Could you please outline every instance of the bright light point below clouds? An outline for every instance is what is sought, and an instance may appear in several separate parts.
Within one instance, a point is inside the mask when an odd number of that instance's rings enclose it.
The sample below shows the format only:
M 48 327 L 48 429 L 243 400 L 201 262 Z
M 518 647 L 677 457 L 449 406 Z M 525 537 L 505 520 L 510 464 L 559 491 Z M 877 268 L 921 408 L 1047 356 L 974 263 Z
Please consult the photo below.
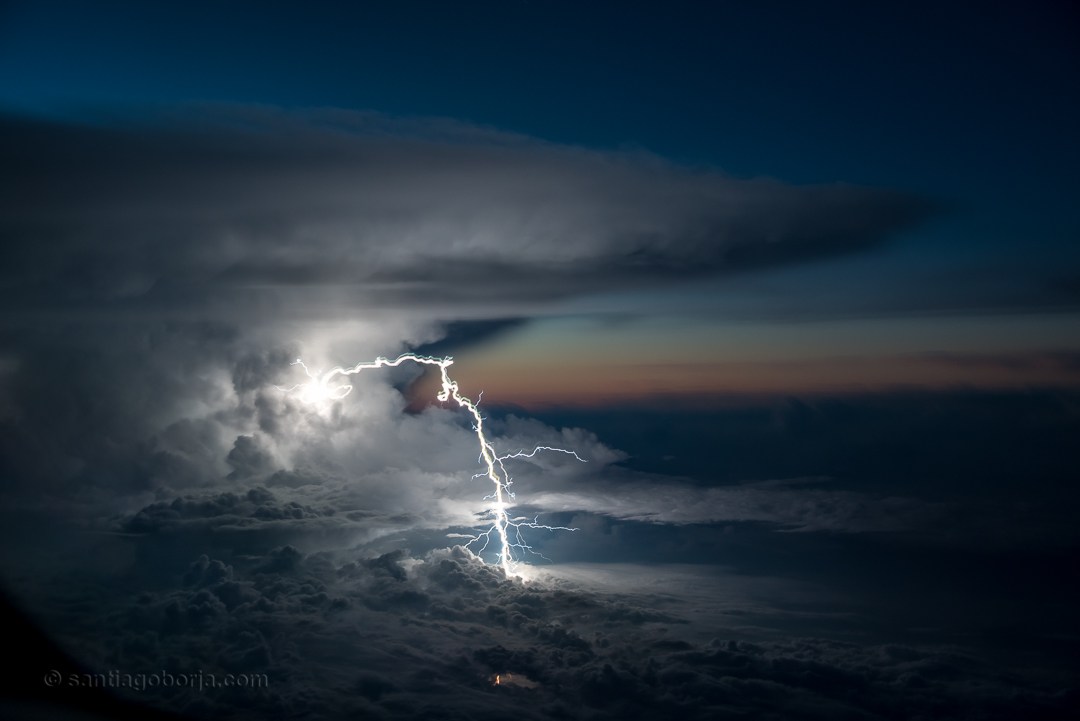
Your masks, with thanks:
M 299 358 L 292 364 L 302 366 L 310 381 L 279 390 L 296 393 L 301 401 L 324 411 L 331 402 L 342 399 L 351 392 L 353 386 L 336 382 L 337 376 L 346 376 L 383 367 L 396 367 L 406 361 L 439 367 L 442 385 L 436 397 L 441 402 L 453 401 L 469 413 L 480 448 L 479 461 L 484 470 L 473 477 L 488 477 L 495 489 L 483 499 L 490 502 L 481 519 L 486 523 L 475 536 L 468 536 L 467 547 L 479 546 L 478 551 L 481 555 L 494 542 L 497 561 L 507 577 L 516 576 L 527 581 L 527 576 L 521 572 L 520 556 L 525 553 L 536 554 L 522 534 L 524 529 L 574 531 L 574 528 L 546 525 L 539 523 L 538 517 L 510 516 L 515 495 L 510 489 L 513 482 L 505 466 L 506 461 L 533 457 L 541 451 L 563 453 L 585 462 L 575 451 L 549 446 L 537 446 L 530 452 L 520 451 L 499 456 L 485 435 L 482 417 L 476 403 L 461 394 L 457 383 L 449 377 L 448 369 L 453 363 L 452 357 L 436 358 L 409 353 L 392 360 L 380 357 L 370 362 L 361 362 L 349 368 L 336 367 L 322 373 L 314 372 Z

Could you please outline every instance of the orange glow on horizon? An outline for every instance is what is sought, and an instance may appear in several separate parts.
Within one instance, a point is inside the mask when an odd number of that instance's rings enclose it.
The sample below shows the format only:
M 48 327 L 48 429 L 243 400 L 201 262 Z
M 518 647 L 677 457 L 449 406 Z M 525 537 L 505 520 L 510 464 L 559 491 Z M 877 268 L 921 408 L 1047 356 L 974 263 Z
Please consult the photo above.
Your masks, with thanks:
M 945 354 L 915 354 L 908 356 L 854 356 L 796 361 L 738 362 L 636 363 L 623 360 L 608 362 L 561 362 L 541 363 L 527 358 L 508 366 L 502 358 L 490 361 L 482 357 L 460 359 L 455 367 L 463 390 L 475 399 L 483 390 L 484 403 L 516 405 L 531 409 L 549 406 L 593 406 L 643 401 L 655 398 L 707 399 L 711 397 L 874 392 L 900 388 L 945 389 L 955 388 L 1014 389 L 1033 387 L 1080 387 L 1080 371 L 1067 358 L 1044 354 L 1018 357 L 956 356 Z M 412 394 L 429 397 L 426 392 Z

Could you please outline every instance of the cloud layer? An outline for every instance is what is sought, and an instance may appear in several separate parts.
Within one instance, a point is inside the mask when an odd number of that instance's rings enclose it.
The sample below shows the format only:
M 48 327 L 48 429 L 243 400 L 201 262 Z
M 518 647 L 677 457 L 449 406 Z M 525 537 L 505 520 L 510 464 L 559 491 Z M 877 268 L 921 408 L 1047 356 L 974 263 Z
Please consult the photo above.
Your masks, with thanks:
M 203 690 L 164 688 L 123 692 L 143 704 L 179 711 L 192 718 L 255 718 L 285 714 L 295 718 L 576 718 L 580 719 L 762 717 L 813 719 L 960 718 L 964 719 L 1049 718 L 1064 711 L 1071 697 L 1051 680 L 991 662 L 960 646 L 886 643 L 863 635 L 848 641 L 815 637 L 813 613 L 794 614 L 754 599 L 754 581 L 685 570 L 667 573 L 663 587 L 654 592 L 641 587 L 642 567 L 603 591 L 553 575 L 524 584 L 500 578 L 497 571 L 460 547 L 434 551 L 417 560 L 398 553 L 348 559 L 326 553 L 306 554 L 288 545 L 250 554 L 178 558 L 161 574 L 162 554 L 151 555 L 158 567 L 137 575 L 141 587 L 129 588 L 131 576 L 114 577 L 107 593 L 98 592 L 92 618 L 79 601 L 89 589 L 67 585 L 71 598 L 51 598 L 51 621 L 85 667 L 98 673 L 266 674 L 266 687 Z M 782 635 L 754 625 L 767 619 L 771 626 L 786 620 L 792 630 Z M 771 594 L 795 598 L 802 590 L 783 582 Z M 606 576 L 600 567 L 583 570 L 582 578 Z M 507 676 L 512 683 L 493 685 L 495 675 Z
M 398 121 L 377 115 L 328 110 L 289 114 L 261 108 L 220 108 L 106 125 L 71 125 L 11 118 L 1 120 L 0 223 L 4 299 L 36 310 L 93 306 L 127 311 L 232 310 L 283 301 L 299 311 L 333 301 L 337 313 L 347 304 L 432 310 L 433 304 L 451 303 L 473 314 L 506 315 L 483 306 L 491 301 L 527 304 L 587 292 L 786 263 L 867 248 L 923 217 L 930 208 L 926 201 L 897 192 L 841 185 L 794 186 L 766 179 L 735 179 L 714 171 L 684 168 L 643 153 L 595 151 L 553 144 L 447 121 Z

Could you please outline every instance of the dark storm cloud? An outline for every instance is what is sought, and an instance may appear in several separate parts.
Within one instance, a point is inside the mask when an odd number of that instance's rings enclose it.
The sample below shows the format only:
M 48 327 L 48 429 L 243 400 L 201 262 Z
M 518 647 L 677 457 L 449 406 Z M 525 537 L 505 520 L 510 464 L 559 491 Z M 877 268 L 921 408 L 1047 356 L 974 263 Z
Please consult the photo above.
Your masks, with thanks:
M 442 357 L 466 347 L 492 341 L 507 333 L 528 323 L 528 317 L 520 318 L 501 318 L 466 321 L 449 321 L 444 326 L 445 336 L 438 341 L 416 348 L 416 353 L 438 357 Z
M 338 299 L 385 306 L 537 301 L 637 283 L 770 266 L 867 248 L 927 215 L 929 203 L 898 192 L 841 185 L 794 186 L 771 180 L 740 180 L 709 171 L 686 169 L 645 154 L 602 152 L 557 145 L 446 121 L 395 121 L 376 115 L 330 111 L 295 114 L 247 108 L 174 114 L 151 121 L 79 126 L 15 118 L 2 119 L 0 194 L 4 301 L 9 310 L 95 308 L 110 311 L 241 307 L 290 299 L 300 304 Z
M 310 521 L 335 515 L 334 509 L 305 506 L 294 501 L 280 502 L 271 491 L 260 488 L 254 488 L 242 494 L 227 492 L 211 496 L 178 498 L 170 502 L 159 502 L 146 507 L 125 522 L 122 529 L 130 532 L 143 533 L 173 532 L 180 527 L 193 525 L 218 529 L 225 527 L 240 528 L 261 524 L 283 521 Z

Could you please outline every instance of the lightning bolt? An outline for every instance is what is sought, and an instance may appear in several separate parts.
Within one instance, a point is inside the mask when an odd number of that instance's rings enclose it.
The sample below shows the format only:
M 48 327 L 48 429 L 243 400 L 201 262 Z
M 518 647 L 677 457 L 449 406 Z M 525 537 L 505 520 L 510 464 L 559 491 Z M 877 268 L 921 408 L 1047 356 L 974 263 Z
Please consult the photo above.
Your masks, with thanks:
M 477 404 L 461 393 L 457 382 L 451 379 L 448 370 L 453 363 L 452 357 L 437 358 L 408 353 L 391 360 L 381 357 L 349 367 L 336 367 L 321 373 L 312 371 L 300 358 L 292 364 L 301 366 L 310 380 L 281 390 L 288 393 L 297 393 L 300 400 L 306 403 L 343 399 L 352 391 L 352 385 L 340 382 L 339 378 L 385 367 L 396 367 L 406 362 L 439 367 L 441 387 L 435 398 L 441 402 L 454 401 L 458 407 L 469 413 L 480 450 L 478 461 L 483 469 L 472 478 L 487 477 L 495 489 L 483 499 L 491 502 L 482 518 L 490 521 L 490 526 L 474 536 L 464 536 L 470 539 L 466 546 L 481 545 L 477 553 L 483 553 L 493 541 L 497 544 L 498 563 L 507 577 L 515 575 L 518 562 L 517 557 L 527 553 L 539 554 L 527 543 L 522 534 L 522 529 L 534 529 L 575 531 L 575 528 L 539 524 L 538 517 L 511 517 L 509 512 L 515 495 L 510 489 L 513 481 L 505 466 L 505 461 L 533 457 L 541 451 L 563 453 L 585 462 L 575 451 L 547 446 L 536 446 L 530 453 L 523 450 L 499 456 L 484 432 L 484 418 L 479 411 Z

